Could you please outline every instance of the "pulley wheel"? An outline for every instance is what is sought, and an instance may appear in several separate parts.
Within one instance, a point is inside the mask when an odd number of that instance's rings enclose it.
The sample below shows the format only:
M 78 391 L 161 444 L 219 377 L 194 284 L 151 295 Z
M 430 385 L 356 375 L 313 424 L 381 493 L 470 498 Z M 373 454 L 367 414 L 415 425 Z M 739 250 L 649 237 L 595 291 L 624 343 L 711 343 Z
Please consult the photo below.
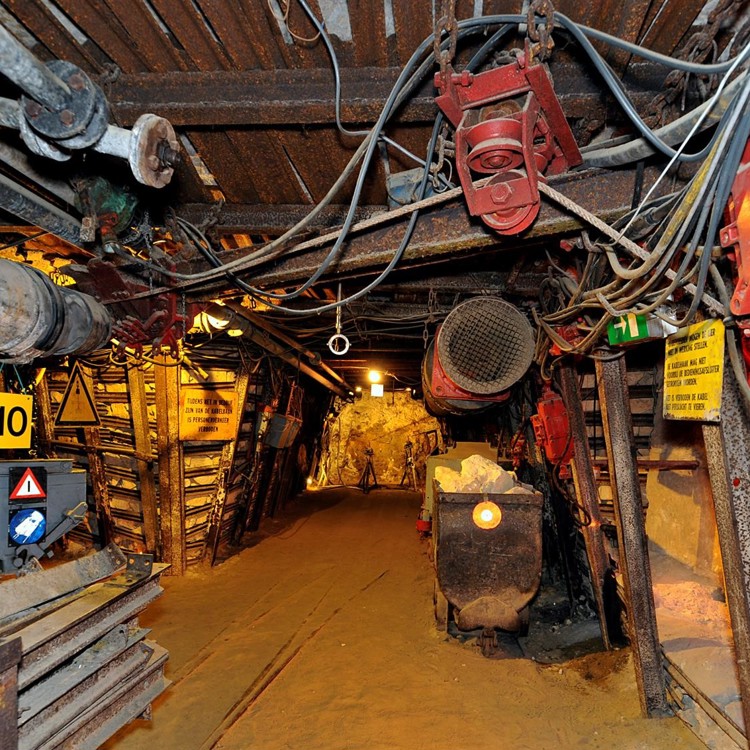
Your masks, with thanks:
M 538 214 L 540 202 L 536 202 L 518 206 L 511 206 L 504 210 L 499 204 L 497 211 L 480 215 L 483 221 L 489 226 L 499 232 L 511 234 L 519 234 L 532 225 Z M 517 170 L 508 170 L 499 174 L 488 183 L 487 187 L 498 186 L 516 179 L 529 179 L 525 173 Z

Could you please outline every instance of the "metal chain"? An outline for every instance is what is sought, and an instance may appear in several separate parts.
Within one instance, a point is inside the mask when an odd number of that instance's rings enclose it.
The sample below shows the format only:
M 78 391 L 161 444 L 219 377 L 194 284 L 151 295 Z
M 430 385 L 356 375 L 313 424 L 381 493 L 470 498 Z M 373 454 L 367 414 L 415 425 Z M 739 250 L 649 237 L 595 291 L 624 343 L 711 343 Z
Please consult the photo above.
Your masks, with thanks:
M 527 11 L 527 35 L 533 42 L 529 47 L 531 61 L 538 60 L 543 63 L 550 55 L 554 47 L 554 42 L 552 35 L 555 26 L 554 17 L 555 10 L 551 0 L 532 0 Z M 541 17 L 542 22 L 537 24 L 537 17 Z
M 430 172 L 432 176 L 432 183 L 435 190 L 440 189 L 440 181 L 439 176 L 446 161 L 446 157 L 455 157 L 455 144 L 449 138 L 449 128 L 446 122 L 438 136 L 436 148 L 437 156 L 437 161 L 430 166 Z
M 721 28 L 723 20 L 727 18 L 736 19 L 745 0 L 720 0 L 708 16 L 706 26 L 700 31 L 694 33 L 677 53 L 676 58 L 702 64 L 710 57 L 714 61 L 718 53 L 716 37 Z M 648 109 L 649 115 L 644 119 L 651 128 L 661 127 L 674 118 L 679 110 L 684 109 L 691 74 L 686 71 L 674 70 L 665 78 L 664 90 L 653 98 Z M 707 83 L 709 77 L 692 74 L 692 79 L 700 90 L 701 98 L 706 99 L 716 84 L 716 80 Z
M 440 72 L 444 80 L 447 73 L 447 69 L 455 57 L 457 42 L 458 26 L 455 12 L 456 0 L 442 0 L 440 13 L 435 22 L 433 47 L 435 59 L 440 64 Z M 443 33 L 448 33 L 449 43 L 446 49 L 442 49 L 442 39 Z

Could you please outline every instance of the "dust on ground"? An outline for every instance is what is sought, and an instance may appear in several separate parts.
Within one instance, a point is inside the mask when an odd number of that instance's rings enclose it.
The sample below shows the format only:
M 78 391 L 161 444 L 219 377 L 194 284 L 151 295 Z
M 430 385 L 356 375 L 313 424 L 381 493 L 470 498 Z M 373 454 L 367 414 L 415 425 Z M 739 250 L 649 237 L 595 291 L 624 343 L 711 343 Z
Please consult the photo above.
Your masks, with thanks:
M 286 521 L 270 524 L 258 543 L 216 568 L 165 582 L 166 594 L 140 617 L 142 625 L 153 628 L 151 637 L 171 652 L 167 675 L 176 683 L 155 703 L 152 723 L 137 721 L 104 746 L 109 750 L 207 750 L 211 748 L 226 750 L 416 750 L 449 747 L 457 750 L 564 750 L 571 748 L 634 750 L 703 750 L 704 746 L 677 718 L 650 720 L 641 718 L 630 651 L 589 654 L 558 663 L 543 664 L 527 658 L 487 659 L 476 646 L 435 630 L 432 608 L 433 574 L 426 543 L 418 538 L 414 526 L 421 500 L 414 492 L 379 490 L 367 494 L 340 488 L 306 494 Z

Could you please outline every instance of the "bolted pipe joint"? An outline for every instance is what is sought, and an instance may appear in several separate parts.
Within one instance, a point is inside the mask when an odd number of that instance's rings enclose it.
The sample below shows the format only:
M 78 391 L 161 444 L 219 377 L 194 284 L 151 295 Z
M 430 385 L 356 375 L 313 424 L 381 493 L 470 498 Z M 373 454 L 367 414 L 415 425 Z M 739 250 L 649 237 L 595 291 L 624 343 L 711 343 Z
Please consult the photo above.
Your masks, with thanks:
M 105 346 L 111 337 L 111 318 L 105 307 L 92 297 L 72 289 L 57 286 L 46 275 L 34 268 L 8 260 L 0 259 L 0 362 L 26 363 L 38 358 L 90 352 Z

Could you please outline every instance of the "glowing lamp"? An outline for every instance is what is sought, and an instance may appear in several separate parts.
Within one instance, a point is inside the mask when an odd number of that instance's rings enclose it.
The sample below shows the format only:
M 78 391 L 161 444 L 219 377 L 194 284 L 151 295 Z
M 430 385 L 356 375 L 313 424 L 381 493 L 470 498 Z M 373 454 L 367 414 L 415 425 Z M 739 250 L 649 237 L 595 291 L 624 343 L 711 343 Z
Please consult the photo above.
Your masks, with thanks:
M 498 505 L 490 501 L 484 501 L 477 504 L 474 508 L 472 514 L 472 519 L 476 526 L 482 529 L 494 529 L 502 522 L 502 511 Z
M 368 379 L 370 383 L 380 383 L 382 376 L 380 372 L 371 369 L 368 373 Z

